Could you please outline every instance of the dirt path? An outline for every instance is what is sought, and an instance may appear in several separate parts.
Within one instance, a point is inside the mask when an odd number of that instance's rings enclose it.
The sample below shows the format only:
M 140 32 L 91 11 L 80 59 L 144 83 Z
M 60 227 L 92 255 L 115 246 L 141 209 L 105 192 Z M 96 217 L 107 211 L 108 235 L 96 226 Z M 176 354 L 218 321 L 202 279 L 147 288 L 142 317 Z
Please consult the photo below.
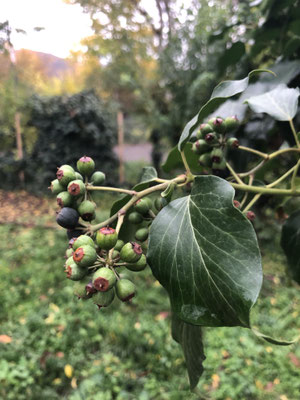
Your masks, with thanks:
M 50 227 L 54 226 L 55 220 L 55 204 L 53 199 L 49 199 L 32 195 L 24 191 L 19 191 L 13 192 L 0 190 L 0 224 L 13 223 L 23 224 L 28 226 L 45 225 Z

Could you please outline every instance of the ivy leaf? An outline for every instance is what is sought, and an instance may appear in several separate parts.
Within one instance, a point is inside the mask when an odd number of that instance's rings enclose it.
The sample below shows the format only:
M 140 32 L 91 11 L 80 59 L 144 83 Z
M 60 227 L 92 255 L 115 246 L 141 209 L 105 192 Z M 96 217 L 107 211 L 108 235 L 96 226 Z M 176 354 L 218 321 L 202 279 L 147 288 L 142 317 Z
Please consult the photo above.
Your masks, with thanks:
M 247 77 L 241 80 L 227 81 L 222 82 L 216 86 L 209 101 L 200 109 L 199 113 L 190 120 L 185 126 L 181 135 L 178 143 L 178 147 L 179 151 L 181 151 L 198 125 L 203 121 L 203 119 L 211 113 L 218 107 L 227 99 L 243 92 L 248 86 L 250 78 L 254 75 L 260 72 L 268 72 L 272 73 L 271 71 L 263 69 L 258 69 L 250 72 Z
M 299 253 L 300 245 L 300 210 L 298 210 L 289 216 L 289 217 L 285 222 L 282 228 L 281 239 L 281 246 L 284 251 L 288 261 L 288 265 L 293 279 L 300 285 L 300 251 Z
M 283 346 L 288 346 L 297 342 L 299 339 L 298 337 L 292 341 L 281 340 L 273 338 L 260 332 L 255 329 L 251 328 L 252 331 L 257 337 L 262 339 L 272 344 Z
M 152 181 L 156 179 L 157 177 L 157 172 L 155 168 L 151 166 L 146 166 L 148 167 L 143 167 L 142 174 L 141 178 L 139 183 L 147 183 Z
M 168 202 L 171 200 L 174 190 L 176 186 L 176 183 L 174 182 L 170 182 L 165 190 L 161 193 L 161 197 L 165 198 Z
M 173 170 L 184 166 L 180 152 L 178 149 L 178 146 L 175 146 L 169 153 L 165 162 L 162 166 L 163 171 L 167 173 L 172 171 Z M 187 143 L 183 149 L 184 153 L 192 172 L 200 174 L 198 173 L 202 170 L 199 164 L 199 155 L 198 155 L 192 151 L 192 143 Z
M 279 121 L 288 121 L 294 118 L 297 112 L 298 99 L 299 95 L 299 88 L 289 88 L 284 84 L 280 84 L 274 89 L 270 91 L 260 95 L 251 97 L 245 101 L 254 112 L 262 113 L 266 113 L 275 119 Z
M 191 390 L 193 390 L 197 385 L 202 374 L 204 369 L 202 364 L 205 359 L 202 338 L 202 328 L 199 326 L 192 325 L 185 322 L 181 320 L 174 315 L 172 315 L 172 336 L 175 341 L 179 343 L 182 347 L 187 367 Z
M 261 259 L 256 237 L 253 227 L 247 219 L 233 204 L 234 190 L 228 182 L 216 176 L 197 176 L 194 181 L 191 194 L 173 201 L 159 212 L 152 224 L 150 231 L 147 259 L 154 275 L 169 294 L 173 313 L 179 318 L 188 323 L 207 326 L 239 326 L 250 327 L 249 313 L 259 294 L 262 282 L 262 274 Z
M 134 186 L 132 190 L 138 192 L 150 187 L 157 177 L 157 172 L 155 168 L 151 167 L 144 167 L 142 171 L 141 179 L 139 183 L 138 184 Z M 111 216 L 118 212 L 131 198 L 130 194 L 125 196 L 113 203 L 110 214 Z

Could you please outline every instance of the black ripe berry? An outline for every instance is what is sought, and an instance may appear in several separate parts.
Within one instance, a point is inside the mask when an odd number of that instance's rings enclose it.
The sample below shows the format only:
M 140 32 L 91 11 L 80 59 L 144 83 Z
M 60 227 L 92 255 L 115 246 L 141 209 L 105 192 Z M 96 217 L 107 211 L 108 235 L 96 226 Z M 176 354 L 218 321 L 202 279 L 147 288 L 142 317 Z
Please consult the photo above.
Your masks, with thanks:
M 78 212 L 74 209 L 69 207 L 63 207 L 57 215 L 56 220 L 57 223 L 64 228 L 69 229 L 74 229 L 77 225 L 79 217 L 79 216 Z

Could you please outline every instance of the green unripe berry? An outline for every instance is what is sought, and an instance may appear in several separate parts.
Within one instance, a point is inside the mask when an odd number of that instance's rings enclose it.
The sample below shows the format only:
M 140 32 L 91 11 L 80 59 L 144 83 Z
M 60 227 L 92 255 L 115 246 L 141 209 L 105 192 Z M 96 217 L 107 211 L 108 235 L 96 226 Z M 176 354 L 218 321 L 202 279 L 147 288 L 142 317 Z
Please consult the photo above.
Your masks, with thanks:
M 59 180 L 57 179 L 53 180 L 52 180 L 50 187 L 50 191 L 51 190 L 53 194 L 58 194 L 64 191 L 65 190 L 65 186 L 61 184 Z
M 113 228 L 109 227 L 103 227 L 97 231 L 96 237 L 96 241 L 98 245 L 101 249 L 108 250 L 109 250 L 114 247 L 117 242 L 118 238 L 118 233 Z
M 91 221 L 93 218 L 95 214 L 96 205 L 95 203 L 88 200 L 83 200 L 78 207 L 78 211 L 81 217 L 84 221 Z
M 229 116 L 231 117 L 226 117 L 224 121 L 226 127 L 226 131 L 229 132 L 230 132 L 236 129 L 239 125 L 239 121 L 237 117 L 235 116 Z
M 143 253 L 141 257 L 136 263 L 130 263 L 126 265 L 126 268 L 131 271 L 137 271 L 135 272 L 141 271 L 145 269 L 147 265 L 146 257 Z
M 200 139 L 193 143 L 192 148 L 193 152 L 195 152 L 197 154 L 202 154 L 208 151 L 210 147 L 208 143 L 204 140 L 202 139 Z
M 104 173 L 100 171 L 95 171 L 92 175 L 90 179 L 91 183 L 94 185 L 102 185 L 104 182 L 106 177 Z
M 131 212 L 128 216 L 128 221 L 133 224 L 140 224 L 143 220 L 143 218 L 141 214 L 135 211 Z
M 158 211 L 159 211 L 168 204 L 168 202 L 165 198 L 160 196 L 161 197 L 156 198 L 154 203 L 155 207 L 157 210 Z
M 141 242 L 145 241 L 146 240 L 147 240 L 149 233 L 148 229 L 146 228 L 141 228 L 136 231 L 135 236 L 136 240 L 140 241 Z
M 211 155 L 210 153 L 204 153 L 206 154 L 202 154 L 199 159 L 199 164 L 204 167 L 211 167 L 212 164 Z
M 78 266 L 83 267 L 88 267 L 93 265 L 97 259 L 97 254 L 95 248 L 92 246 L 87 245 L 83 245 L 79 247 L 78 247 L 73 254 L 73 259 Z
M 227 168 L 226 165 L 226 160 L 224 159 L 219 163 L 213 163 L 212 165 L 212 169 L 216 171 L 223 171 Z
M 74 179 L 78 180 L 82 180 L 83 182 L 83 177 L 79 172 L 75 171 L 75 175 L 77 177 Z
M 190 140 L 190 142 L 193 138 L 194 140 L 195 141 L 199 139 L 204 139 L 203 133 L 202 133 L 200 129 L 196 132 L 196 139 L 194 139 L 194 137 L 191 137 Z
M 68 183 L 68 191 L 72 196 L 77 197 L 84 195 L 86 189 L 84 184 L 83 181 L 79 180 L 74 180 Z
M 137 243 L 133 242 L 128 242 L 130 243 L 126 243 L 122 248 L 120 254 L 121 259 L 126 262 L 133 263 L 137 262 L 141 256 L 142 254 L 142 250 L 141 246 Z
M 135 211 L 141 214 L 142 215 L 146 215 L 150 209 L 148 201 L 144 198 L 137 200 L 133 207 Z
M 126 279 L 120 279 L 116 284 L 116 293 L 118 298 L 123 302 L 128 301 L 135 296 L 135 286 L 130 280 Z
M 116 281 L 116 277 L 114 273 L 111 269 L 104 267 L 99 269 L 93 274 L 93 278 L 92 280 L 94 288 L 98 291 L 104 292 L 109 290 L 110 289 L 115 285 Z
M 65 253 L 65 255 L 67 259 L 71 257 L 72 257 L 73 253 L 73 249 L 72 248 L 68 248 Z
M 123 240 L 119 239 L 118 239 L 116 243 L 114 248 L 116 251 L 120 251 L 124 245 L 125 244 Z
M 68 169 L 74 171 L 75 174 L 75 172 L 74 168 L 70 165 L 69 164 L 65 164 L 60 167 L 60 168 L 64 169 Z
M 57 178 L 62 186 L 67 186 L 69 183 L 70 182 L 76 179 L 75 171 L 74 170 L 71 166 L 66 165 L 62 165 L 58 170 L 56 174 Z
M 65 267 L 69 264 L 75 263 L 74 262 L 73 257 L 71 256 L 69 256 L 66 261 L 65 263 Z
M 229 138 L 228 138 L 226 142 L 226 147 L 230 149 L 237 149 L 239 146 L 239 142 L 237 138 L 233 137 Z
M 92 238 L 86 235 L 81 235 L 75 239 L 73 243 L 72 247 L 74 251 L 78 249 L 80 247 L 84 245 L 87 245 L 93 247 L 95 246 L 94 242 Z
M 89 279 L 82 282 L 76 282 L 74 286 L 73 293 L 79 298 L 85 300 L 91 298 L 93 294 L 97 292 L 94 288 L 92 283 Z
M 89 176 L 93 173 L 95 168 L 95 164 L 92 158 L 91 157 L 83 156 L 77 162 L 77 168 L 78 170 L 82 175 Z
M 199 134 L 196 136 L 200 139 L 204 139 L 206 135 L 207 134 L 213 132 L 213 129 L 210 124 L 206 123 L 200 125 Z
M 222 134 L 225 132 L 226 128 L 226 126 L 223 119 L 219 117 L 216 117 L 209 120 L 209 124 L 215 132 Z
M 224 158 L 222 149 L 218 148 L 213 148 L 213 149 L 210 154 L 212 162 L 213 163 L 215 163 L 220 164 L 223 159 Z
M 73 257 L 71 257 L 66 261 L 65 266 L 65 270 L 67 278 L 76 281 L 81 280 L 86 274 L 87 270 L 79 266 L 73 261 Z
M 212 133 L 208 133 L 205 137 L 205 142 L 210 145 L 217 144 L 218 142 L 219 137 L 217 133 L 215 132 L 210 132 Z
M 118 258 L 119 260 L 120 256 L 120 252 L 119 251 L 114 249 L 113 253 L 112 254 L 112 259 L 114 260 Z
M 78 299 L 82 299 L 85 300 L 92 296 L 87 294 L 85 288 L 85 284 L 81 282 L 76 282 L 76 283 L 73 288 L 73 292 L 75 296 L 77 296 Z
M 146 201 L 149 207 L 149 210 L 153 205 L 153 203 L 150 197 L 144 197 L 143 199 Z
M 148 248 L 148 242 L 142 242 L 141 244 L 142 250 L 146 255 Z
M 102 292 L 98 292 L 92 297 L 93 303 L 97 305 L 99 308 L 108 306 L 113 302 L 115 295 L 115 291 L 113 290 L 108 290 L 110 291 Z
M 68 207 L 72 206 L 73 201 L 73 197 L 66 191 L 62 191 L 64 192 L 60 192 L 57 196 L 57 204 L 61 207 Z

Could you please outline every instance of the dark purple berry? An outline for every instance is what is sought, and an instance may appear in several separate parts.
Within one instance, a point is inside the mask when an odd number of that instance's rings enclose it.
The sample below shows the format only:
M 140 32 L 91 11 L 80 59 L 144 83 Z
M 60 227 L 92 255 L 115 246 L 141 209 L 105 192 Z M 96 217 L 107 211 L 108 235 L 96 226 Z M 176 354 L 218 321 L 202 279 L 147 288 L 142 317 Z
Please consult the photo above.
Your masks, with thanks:
M 57 215 L 56 218 L 56 222 L 61 226 L 64 228 L 69 229 L 74 229 L 77 225 L 79 217 L 79 216 L 78 212 L 74 209 L 69 207 L 63 207 Z

